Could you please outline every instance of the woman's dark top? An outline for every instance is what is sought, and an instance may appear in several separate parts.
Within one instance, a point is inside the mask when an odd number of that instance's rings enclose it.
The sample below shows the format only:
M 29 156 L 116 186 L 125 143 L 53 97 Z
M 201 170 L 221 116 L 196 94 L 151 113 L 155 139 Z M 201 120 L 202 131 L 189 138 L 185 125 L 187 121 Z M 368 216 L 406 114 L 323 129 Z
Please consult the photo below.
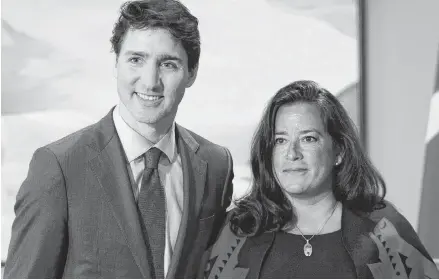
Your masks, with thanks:
M 341 229 L 335 232 L 314 236 L 310 242 L 313 248 L 312 256 L 304 256 L 303 247 L 306 243 L 301 235 L 297 235 L 280 232 L 276 233 L 275 239 L 272 248 L 268 252 L 261 270 L 260 278 L 356 278 L 355 268 L 353 263 L 342 243 L 341 234 Z M 251 245 L 252 242 L 247 242 L 243 246 L 240 254 L 238 267 L 250 267 L 250 263 L 257 260 L 252 260 Z M 308 240 L 311 235 L 304 235 Z M 256 239 L 259 237 L 253 237 L 250 239 Z

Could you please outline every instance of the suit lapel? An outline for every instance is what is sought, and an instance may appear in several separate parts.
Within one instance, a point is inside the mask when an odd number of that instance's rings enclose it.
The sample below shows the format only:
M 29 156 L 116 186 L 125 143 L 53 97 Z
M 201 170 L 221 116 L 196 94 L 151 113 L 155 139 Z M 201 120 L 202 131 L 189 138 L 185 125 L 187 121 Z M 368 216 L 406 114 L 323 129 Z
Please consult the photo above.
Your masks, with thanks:
M 179 266 L 182 253 L 189 242 L 186 242 L 186 238 L 193 235 L 187 232 L 197 224 L 198 216 L 200 210 L 206 184 L 206 178 L 207 162 L 200 158 L 196 153 L 198 149 L 199 145 L 195 140 L 185 129 L 178 125 L 176 125 L 176 135 L 178 148 L 181 159 L 183 172 L 184 207 L 178 234 L 173 254 L 166 278 L 175 278 L 176 273 Z
M 120 229 L 125 236 L 127 243 L 142 274 L 146 278 L 152 278 L 148 266 L 148 260 L 149 258 L 139 221 L 138 213 L 132 190 L 131 184 L 128 173 L 128 164 L 119 139 L 115 131 L 111 110 L 109 115 L 104 118 L 99 125 L 101 134 L 98 135 L 97 146 L 100 151 L 96 157 L 92 158 L 89 162 L 89 166 L 99 182 L 99 184 L 105 194 L 107 200 L 111 206 Z
M 372 278 L 372 275 L 367 265 L 368 263 L 372 263 L 378 259 L 379 254 L 375 244 L 368 234 L 373 231 L 375 224 L 363 214 L 358 214 L 354 213 L 346 207 L 343 207 L 342 222 L 342 228 L 343 242 L 354 264 L 358 278 Z
M 197 153 L 199 145 L 193 137 L 183 128 L 177 125 L 178 132 L 177 133 L 177 141 L 181 156 L 183 171 L 183 175 L 189 179 L 184 182 L 188 183 L 188 187 L 184 189 L 187 190 L 192 199 L 193 204 L 191 204 L 194 216 L 189 218 L 197 218 L 200 210 L 205 188 L 206 184 L 206 180 L 207 162 L 200 157 Z

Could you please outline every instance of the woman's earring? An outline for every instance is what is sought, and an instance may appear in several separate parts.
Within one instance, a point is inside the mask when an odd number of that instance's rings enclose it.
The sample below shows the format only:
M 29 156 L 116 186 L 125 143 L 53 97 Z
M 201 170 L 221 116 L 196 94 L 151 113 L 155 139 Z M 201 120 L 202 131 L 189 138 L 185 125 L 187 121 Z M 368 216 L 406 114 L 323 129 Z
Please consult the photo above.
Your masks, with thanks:
M 335 163 L 336 167 L 337 166 L 341 163 L 341 157 L 339 156 L 338 155 Z

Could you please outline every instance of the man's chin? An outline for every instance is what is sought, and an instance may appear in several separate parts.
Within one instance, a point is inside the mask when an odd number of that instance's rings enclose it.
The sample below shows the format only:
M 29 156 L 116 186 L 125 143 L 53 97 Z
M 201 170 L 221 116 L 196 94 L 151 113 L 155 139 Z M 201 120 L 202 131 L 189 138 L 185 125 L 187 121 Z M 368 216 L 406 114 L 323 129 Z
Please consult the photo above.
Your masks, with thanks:
M 154 125 L 160 123 L 160 122 L 162 118 L 157 117 L 153 116 L 136 116 L 136 118 L 135 118 L 138 123 L 150 125 Z
M 141 110 L 137 110 L 134 112 L 132 112 L 132 115 L 136 121 L 140 124 L 143 124 L 153 126 L 163 126 L 161 125 L 167 126 L 170 124 L 172 124 L 175 118 L 176 114 L 170 113 L 168 111 L 164 110 L 157 110 L 153 111 L 145 112 Z
M 171 117 L 163 114 L 148 115 L 144 115 L 140 114 L 140 115 L 135 116 L 136 121 L 139 123 L 147 125 L 159 125 L 164 124 L 169 122 L 166 120 L 171 120 L 171 124 L 172 122 Z

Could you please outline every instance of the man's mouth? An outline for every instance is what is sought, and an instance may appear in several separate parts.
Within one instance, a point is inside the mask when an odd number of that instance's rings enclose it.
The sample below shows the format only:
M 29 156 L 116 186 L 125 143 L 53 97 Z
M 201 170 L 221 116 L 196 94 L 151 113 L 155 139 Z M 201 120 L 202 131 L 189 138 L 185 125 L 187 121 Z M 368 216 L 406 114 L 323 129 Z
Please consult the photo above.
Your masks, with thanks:
M 143 93 L 137 92 L 135 92 L 141 99 L 149 101 L 156 101 L 162 98 L 163 98 L 163 96 L 155 95 L 148 95 Z

